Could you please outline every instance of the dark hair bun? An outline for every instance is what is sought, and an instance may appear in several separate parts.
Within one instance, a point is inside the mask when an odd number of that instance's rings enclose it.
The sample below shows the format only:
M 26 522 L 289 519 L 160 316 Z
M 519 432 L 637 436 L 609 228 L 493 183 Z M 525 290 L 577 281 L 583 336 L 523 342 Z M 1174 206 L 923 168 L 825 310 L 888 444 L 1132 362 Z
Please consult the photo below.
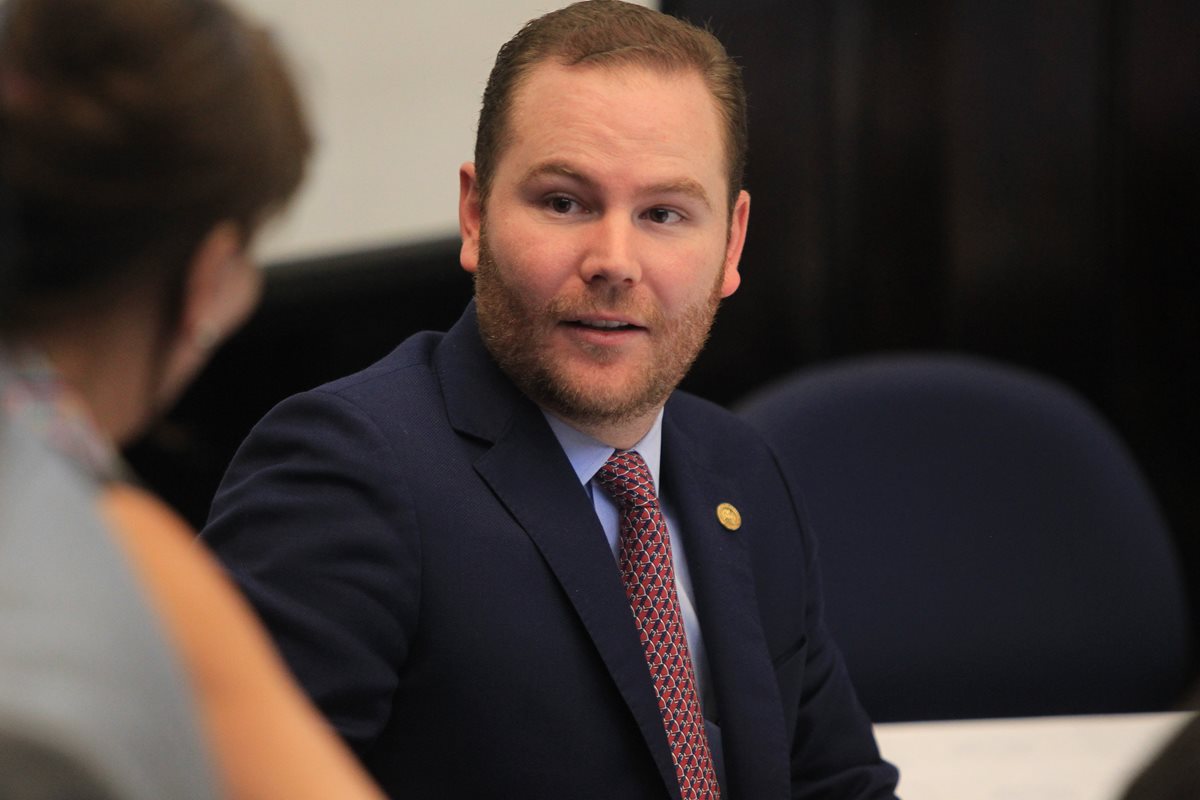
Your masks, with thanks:
M 200 239 L 220 220 L 233 219 L 250 236 L 264 215 L 286 200 L 300 183 L 311 141 L 295 90 L 268 35 L 216 0 L 7 0 L 0 23 L 0 172 L 17 236 L 0 271 L 0 315 L 7 325 L 41 306 L 80 302 L 104 288 L 153 277 L 162 281 L 183 268 Z

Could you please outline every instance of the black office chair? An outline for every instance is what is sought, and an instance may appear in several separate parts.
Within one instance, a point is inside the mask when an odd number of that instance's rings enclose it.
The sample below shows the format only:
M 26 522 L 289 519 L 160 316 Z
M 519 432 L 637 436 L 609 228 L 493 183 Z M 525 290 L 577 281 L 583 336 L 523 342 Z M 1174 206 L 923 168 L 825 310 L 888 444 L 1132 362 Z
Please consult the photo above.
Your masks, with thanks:
M 1173 705 L 1189 678 L 1191 647 L 1185 595 L 1168 529 L 1142 474 L 1112 429 L 1083 399 L 1055 381 L 995 363 L 955 356 L 898 356 L 868 359 L 811 369 L 753 395 L 738 411 L 764 432 L 797 482 L 820 544 L 828 625 L 841 646 L 862 701 L 875 721 L 942 719 L 1157 710 Z

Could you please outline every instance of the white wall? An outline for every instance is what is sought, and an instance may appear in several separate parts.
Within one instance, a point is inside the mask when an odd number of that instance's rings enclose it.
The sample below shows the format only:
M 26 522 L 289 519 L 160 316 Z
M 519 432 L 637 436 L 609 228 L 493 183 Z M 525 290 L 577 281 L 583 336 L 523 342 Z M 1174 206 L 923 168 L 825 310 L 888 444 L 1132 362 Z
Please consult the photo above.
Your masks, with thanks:
M 529 19 L 567 3 L 560 0 L 350 0 L 344 3 L 297 0 L 232 0 L 267 23 L 275 31 L 291 61 L 308 104 L 319 146 L 306 184 L 286 215 L 263 235 L 258 252 L 263 261 L 338 251 L 457 233 L 457 167 L 472 156 L 475 123 L 483 89 L 497 49 Z M 637 0 L 656 7 L 658 0 Z

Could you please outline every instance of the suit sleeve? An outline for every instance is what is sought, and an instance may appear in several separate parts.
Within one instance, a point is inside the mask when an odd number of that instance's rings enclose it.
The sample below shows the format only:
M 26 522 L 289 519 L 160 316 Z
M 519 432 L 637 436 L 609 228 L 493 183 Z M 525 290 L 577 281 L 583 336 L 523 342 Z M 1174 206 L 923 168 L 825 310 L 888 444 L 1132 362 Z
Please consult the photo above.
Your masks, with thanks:
M 301 684 L 346 740 L 362 756 L 388 720 L 399 666 L 406 660 L 416 625 L 420 578 L 420 545 L 395 435 L 388 437 L 358 406 L 334 393 L 318 390 L 286 399 L 259 423 L 237 453 L 217 493 L 209 521 L 201 536 L 225 565 L 262 618 Z

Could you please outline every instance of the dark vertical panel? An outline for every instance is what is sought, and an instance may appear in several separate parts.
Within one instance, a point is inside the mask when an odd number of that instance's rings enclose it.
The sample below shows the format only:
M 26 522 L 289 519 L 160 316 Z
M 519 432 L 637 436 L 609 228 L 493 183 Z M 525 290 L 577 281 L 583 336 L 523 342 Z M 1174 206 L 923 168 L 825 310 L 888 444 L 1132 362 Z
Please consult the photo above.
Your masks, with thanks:
M 1113 118 L 1116 172 L 1112 202 L 1115 256 L 1119 264 L 1117 363 L 1114 372 L 1115 411 L 1171 515 L 1190 574 L 1198 627 L 1200 623 L 1200 3 L 1180 0 L 1123 0 L 1116 5 Z
M 825 267 L 833 287 L 826 310 L 833 337 L 828 355 L 885 346 L 896 348 L 932 347 L 943 338 L 943 309 L 937 300 L 944 277 L 941 152 L 943 145 L 940 74 L 943 44 L 939 3 L 925 0 L 896 3 L 863 0 L 836 4 L 834 39 L 837 45 L 831 67 L 835 121 L 834 229 L 836 245 Z
M 1095 394 L 1104 392 L 1111 363 L 1111 266 L 1102 256 L 1099 197 L 1107 176 L 1100 159 L 1100 84 L 1098 72 L 1104 40 L 1093 0 L 1066 0 L 1049 4 L 1033 0 L 1012 0 L 1003 4 L 957 3 L 951 6 L 945 75 L 948 136 L 944 156 L 947 164 L 946 211 L 949 257 L 953 267 L 946 287 L 954 341 L 965 348 L 1039 366 Z

